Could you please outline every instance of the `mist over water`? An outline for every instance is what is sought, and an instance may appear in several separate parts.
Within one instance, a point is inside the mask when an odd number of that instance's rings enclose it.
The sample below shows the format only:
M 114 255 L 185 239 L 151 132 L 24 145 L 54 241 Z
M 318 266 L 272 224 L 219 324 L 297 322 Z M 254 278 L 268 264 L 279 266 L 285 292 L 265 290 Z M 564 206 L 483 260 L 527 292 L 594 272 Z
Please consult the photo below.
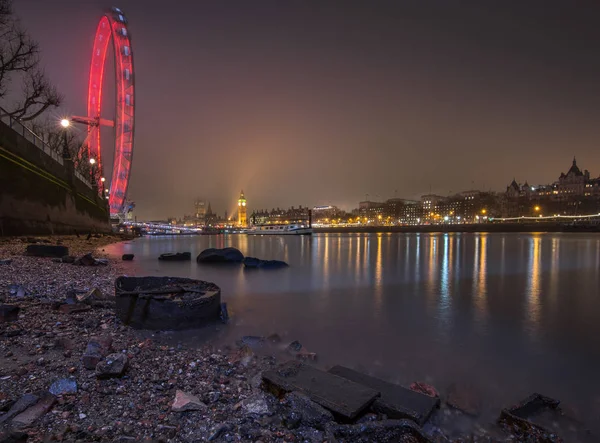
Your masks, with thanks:
M 265 335 L 276 332 L 287 341 L 298 340 L 310 351 L 319 353 L 319 365 L 344 364 L 405 385 L 417 380 L 433 383 L 442 393 L 451 382 L 470 382 L 482 393 L 484 420 L 495 420 L 500 410 L 536 391 L 556 398 L 575 410 L 597 434 L 600 396 L 596 388 L 600 361 L 600 237 L 584 234 L 325 234 L 308 237 L 258 237 L 241 235 L 143 238 L 106 247 L 109 254 L 135 253 L 135 262 L 123 263 L 131 275 L 164 275 L 196 278 L 214 282 L 222 288 L 222 300 L 227 302 L 232 321 L 218 330 L 180 333 L 177 339 L 200 344 L 212 339 L 229 344 L 243 335 Z M 291 267 L 274 271 L 245 271 L 243 266 L 204 266 L 191 262 L 170 263 L 156 260 L 161 253 L 190 251 L 195 258 L 204 248 L 234 246 L 248 256 L 287 261 Z

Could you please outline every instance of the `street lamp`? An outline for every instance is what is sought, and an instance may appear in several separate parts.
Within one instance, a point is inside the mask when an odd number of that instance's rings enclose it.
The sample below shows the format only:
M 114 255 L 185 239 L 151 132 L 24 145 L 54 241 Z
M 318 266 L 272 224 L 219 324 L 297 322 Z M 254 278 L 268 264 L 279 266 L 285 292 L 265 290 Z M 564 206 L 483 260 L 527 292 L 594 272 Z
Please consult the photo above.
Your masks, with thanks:
M 540 206 L 537 206 L 537 204 L 534 208 L 535 211 L 538 212 L 541 210 Z
M 67 130 L 70 125 L 70 121 L 65 118 L 60 121 L 60 123 L 63 129 L 63 158 L 66 159 L 70 157 L 68 146 L 68 137 Z
M 89 161 L 91 167 L 92 185 L 97 188 L 97 184 L 95 167 L 96 161 L 94 158 L 90 158 Z

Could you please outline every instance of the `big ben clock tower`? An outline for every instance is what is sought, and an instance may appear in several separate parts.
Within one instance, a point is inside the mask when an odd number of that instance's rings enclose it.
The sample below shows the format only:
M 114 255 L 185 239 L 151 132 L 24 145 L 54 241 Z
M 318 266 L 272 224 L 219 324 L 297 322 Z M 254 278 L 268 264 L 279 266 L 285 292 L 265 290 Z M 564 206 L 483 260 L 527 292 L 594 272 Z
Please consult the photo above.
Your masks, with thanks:
M 246 203 L 247 205 L 246 198 L 245 200 L 243 189 L 240 194 L 240 196 L 238 200 L 238 225 L 244 227 L 247 225 L 247 210 Z

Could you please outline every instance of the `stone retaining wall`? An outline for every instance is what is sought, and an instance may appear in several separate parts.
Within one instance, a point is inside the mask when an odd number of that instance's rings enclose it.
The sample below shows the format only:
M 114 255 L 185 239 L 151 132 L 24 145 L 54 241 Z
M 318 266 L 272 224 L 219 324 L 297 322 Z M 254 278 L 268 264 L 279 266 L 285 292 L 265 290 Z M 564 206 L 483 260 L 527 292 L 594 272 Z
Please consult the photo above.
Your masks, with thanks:
M 96 191 L 87 183 L 75 176 L 72 160 L 62 158 L 49 152 L 42 142 L 16 122 L 8 120 L 6 116 L 0 122 L 0 236 L 59 234 L 71 234 L 75 232 L 110 232 L 108 201 L 101 198 Z

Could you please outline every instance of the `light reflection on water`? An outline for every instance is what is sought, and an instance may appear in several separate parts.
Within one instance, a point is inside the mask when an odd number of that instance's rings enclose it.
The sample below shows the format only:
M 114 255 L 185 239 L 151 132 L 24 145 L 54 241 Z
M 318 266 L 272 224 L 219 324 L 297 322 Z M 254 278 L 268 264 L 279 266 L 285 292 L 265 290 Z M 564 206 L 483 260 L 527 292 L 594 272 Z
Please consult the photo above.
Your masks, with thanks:
M 426 379 L 442 389 L 451 382 L 465 380 L 480 388 L 490 420 L 501 408 L 536 390 L 576 406 L 589 422 L 600 417 L 600 394 L 594 392 L 600 367 L 600 236 L 582 234 L 332 234 L 307 237 L 278 237 L 218 236 L 145 238 L 107 248 L 111 254 L 135 253 L 135 262 L 124 263 L 134 274 L 183 276 L 213 281 L 222 288 L 223 301 L 227 301 L 233 321 L 218 335 L 220 340 L 231 341 L 245 334 L 263 335 L 276 332 L 290 340 L 298 339 L 310 350 L 319 353 L 323 365 L 339 363 L 359 367 L 403 384 Z M 194 257 L 207 247 L 237 246 L 245 255 L 289 261 L 291 268 L 272 272 L 247 272 L 241 267 L 204 267 L 196 264 L 159 262 L 156 257 L 164 252 L 190 251 Z M 201 340 L 188 332 L 188 340 Z

